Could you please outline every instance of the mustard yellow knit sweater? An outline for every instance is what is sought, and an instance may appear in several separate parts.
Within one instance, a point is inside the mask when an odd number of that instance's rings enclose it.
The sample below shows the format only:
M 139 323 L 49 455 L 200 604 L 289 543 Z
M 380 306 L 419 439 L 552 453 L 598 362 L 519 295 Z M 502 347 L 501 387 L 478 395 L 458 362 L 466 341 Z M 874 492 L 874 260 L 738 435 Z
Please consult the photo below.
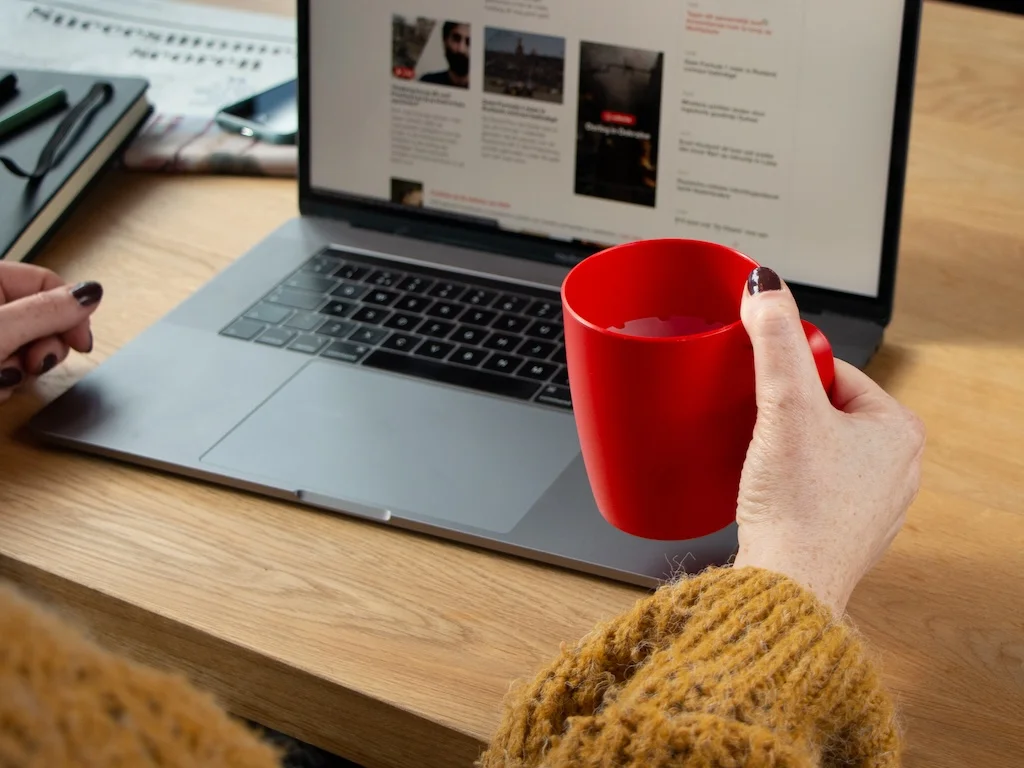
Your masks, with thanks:
M 513 690 L 494 742 L 480 760 L 481 767 L 670 766 L 733 768 L 886 768 L 899 765 L 899 744 L 892 706 L 858 640 L 807 592 L 784 577 L 753 569 L 720 569 L 662 588 L 622 616 L 595 629 L 581 641 L 565 648 L 534 680 Z M 279 756 L 180 677 L 150 670 L 101 650 L 51 613 L 36 606 L 10 588 L 0 588 L 0 768 L 270 768 L 278 765 Z

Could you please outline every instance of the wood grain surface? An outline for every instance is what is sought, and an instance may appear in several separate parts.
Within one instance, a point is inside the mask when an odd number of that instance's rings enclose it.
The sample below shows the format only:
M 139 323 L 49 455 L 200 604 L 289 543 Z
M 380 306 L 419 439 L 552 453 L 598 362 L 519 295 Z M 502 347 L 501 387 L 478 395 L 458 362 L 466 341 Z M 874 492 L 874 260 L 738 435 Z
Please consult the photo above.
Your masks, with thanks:
M 296 214 L 296 186 L 290 181 L 113 173 L 105 179 L 54 240 L 41 261 L 71 280 L 100 279 L 108 293 L 95 319 L 96 351 L 70 361 L 0 409 L 0 574 L 70 613 L 104 641 L 146 662 L 184 671 L 237 712 L 370 766 L 468 766 L 496 725 L 509 681 L 529 674 L 567 641 L 629 605 L 641 592 L 613 583 L 86 456 L 40 448 L 16 437 L 16 430 L 35 410 L 156 320 L 285 219 Z M 878 654 L 902 709 L 908 740 L 907 766 L 1022 765 L 1024 738 L 1024 19 L 941 4 L 926 5 L 895 322 L 870 373 L 925 420 L 930 432 L 922 492 L 891 552 L 854 595 L 851 614 Z M 266 0 L 234 5 L 289 13 L 290 2 Z

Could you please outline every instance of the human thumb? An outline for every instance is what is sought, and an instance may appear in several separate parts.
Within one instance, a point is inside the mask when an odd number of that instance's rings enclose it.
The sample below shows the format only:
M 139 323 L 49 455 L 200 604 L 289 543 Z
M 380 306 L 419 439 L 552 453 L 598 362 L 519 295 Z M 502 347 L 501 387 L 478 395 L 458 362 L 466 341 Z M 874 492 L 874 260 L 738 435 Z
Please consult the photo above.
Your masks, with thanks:
M 757 404 L 759 409 L 786 404 L 809 402 L 813 391 L 823 391 L 814 360 L 793 295 L 776 272 L 766 267 L 758 267 L 749 274 L 741 305 L 741 318 L 753 346 Z
M 0 359 L 4 359 L 29 343 L 48 336 L 61 334 L 71 330 L 87 319 L 95 310 L 104 292 L 98 283 L 87 282 L 72 286 L 65 286 L 37 293 L 0 305 Z

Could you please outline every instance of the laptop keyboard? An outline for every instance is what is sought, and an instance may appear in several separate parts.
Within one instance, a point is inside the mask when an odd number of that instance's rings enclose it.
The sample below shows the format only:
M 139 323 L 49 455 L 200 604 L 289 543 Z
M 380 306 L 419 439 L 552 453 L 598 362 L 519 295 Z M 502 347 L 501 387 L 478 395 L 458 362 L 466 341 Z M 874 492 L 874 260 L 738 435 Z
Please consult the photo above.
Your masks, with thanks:
M 396 263 L 335 249 L 325 249 L 309 260 L 220 332 L 223 336 L 340 362 L 398 373 L 557 408 L 571 409 L 562 337 L 561 306 L 557 292 Z

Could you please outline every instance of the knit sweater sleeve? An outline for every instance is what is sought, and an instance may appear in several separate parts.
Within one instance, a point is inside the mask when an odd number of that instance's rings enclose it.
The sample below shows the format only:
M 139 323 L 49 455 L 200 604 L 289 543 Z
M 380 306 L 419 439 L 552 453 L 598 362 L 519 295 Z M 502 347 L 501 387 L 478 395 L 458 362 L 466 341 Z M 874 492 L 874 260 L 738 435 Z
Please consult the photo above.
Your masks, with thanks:
M 148 669 L 101 649 L 51 612 L 34 605 L 9 586 L 0 584 L 0 765 L 27 768 L 113 768 L 120 765 L 135 768 L 275 768 L 281 764 L 276 750 L 258 740 L 246 727 L 227 716 L 208 695 L 200 693 L 179 676 Z
M 899 742 L 893 707 L 858 639 L 806 590 L 784 577 L 756 569 L 714 569 L 660 589 L 620 617 L 595 629 L 577 644 L 567 648 L 532 681 L 511 691 L 504 720 L 479 765 L 483 768 L 610 766 L 657 768 L 663 766 L 761 768 L 823 768 L 830 766 L 889 768 L 900 765 Z

